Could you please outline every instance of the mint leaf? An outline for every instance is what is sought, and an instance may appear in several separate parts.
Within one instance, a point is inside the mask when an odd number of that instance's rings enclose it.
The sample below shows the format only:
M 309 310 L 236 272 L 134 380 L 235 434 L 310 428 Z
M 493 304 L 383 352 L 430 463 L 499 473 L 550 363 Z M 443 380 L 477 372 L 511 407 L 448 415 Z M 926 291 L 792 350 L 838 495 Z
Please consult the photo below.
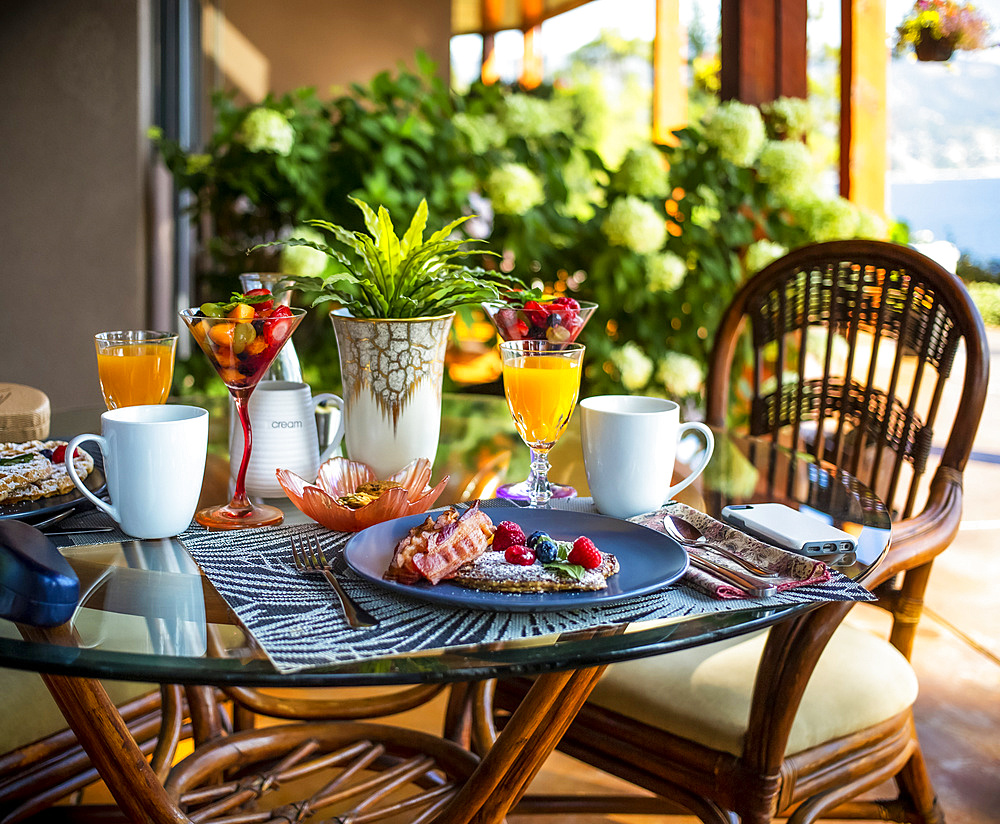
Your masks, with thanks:
M 577 581 L 582 581 L 585 573 L 584 567 L 580 565 L 567 563 L 565 562 L 558 561 L 542 564 L 545 569 L 561 572 L 567 575 Z
M 12 457 L 0 459 L 0 465 L 8 466 L 31 462 L 35 456 L 33 452 Z

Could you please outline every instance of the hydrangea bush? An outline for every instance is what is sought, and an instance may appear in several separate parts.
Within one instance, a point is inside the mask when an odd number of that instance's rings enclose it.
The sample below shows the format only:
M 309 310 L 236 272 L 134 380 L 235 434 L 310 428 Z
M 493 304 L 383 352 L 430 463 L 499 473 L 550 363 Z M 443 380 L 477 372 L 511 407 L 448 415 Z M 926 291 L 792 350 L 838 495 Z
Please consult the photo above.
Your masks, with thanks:
M 319 217 L 352 229 L 360 228 L 349 195 L 406 215 L 426 197 L 430 221 L 442 224 L 475 213 L 461 228 L 496 255 L 482 261 L 552 291 L 599 303 L 581 339 L 588 347 L 583 393 L 628 392 L 667 396 L 696 405 L 701 397 L 706 359 L 721 313 L 742 281 L 791 249 L 813 241 L 862 236 L 885 237 L 885 223 L 826 191 L 803 139 L 811 121 L 805 102 L 780 99 L 761 109 L 734 101 L 716 105 L 699 121 L 676 133 L 676 146 L 635 145 L 614 164 L 601 154 L 595 88 L 543 88 L 528 94 L 514 87 L 473 85 L 465 95 L 452 94 L 435 75 L 433 64 L 421 57 L 419 73 L 385 73 L 326 103 L 309 90 L 242 108 L 220 97 L 216 133 L 206 150 L 192 154 L 167 141 L 157 142 L 180 187 L 195 193 L 194 217 L 210 230 L 203 235 L 202 273 L 222 278 L 264 267 L 245 253 L 256 244 L 285 239 L 308 218 Z M 324 316 L 316 315 L 297 332 L 296 344 L 309 380 L 324 386 L 337 385 L 335 345 Z M 287 247 L 265 266 L 310 276 L 331 263 L 310 255 L 307 247 Z

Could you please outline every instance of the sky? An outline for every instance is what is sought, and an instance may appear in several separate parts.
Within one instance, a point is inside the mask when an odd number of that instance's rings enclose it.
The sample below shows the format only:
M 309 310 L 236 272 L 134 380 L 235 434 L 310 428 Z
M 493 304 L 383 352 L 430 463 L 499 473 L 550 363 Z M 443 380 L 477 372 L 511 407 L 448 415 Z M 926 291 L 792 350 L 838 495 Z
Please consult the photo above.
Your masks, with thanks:
M 593 0 L 582 6 L 546 21 L 542 26 L 541 46 L 548 70 L 563 64 L 571 53 L 593 40 L 603 28 L 616 30 L 627 39 L 653 39 L 656 0 Z M 810 0 L 809 7 L 813 18 L 808 35 L 814 43 L 825 41 L 836 44 L 840 37 L 840 0 Z M 478 75 L 482 45 L 477 35 L 465 35 L 452 39 L 452 61 L 456 84 L 465 85 Z M 502 78 L 513 81 L 518 76 L 522 52 L 522 34 L 518 31 L 507 31 L 497 35 L 496 48 Z M 686 26 L 695 14 L 700 14 L 707 29 L 718 25 L 718 4 L 704 0 L 681 0 L 680 18 Z M 888 39 L 912 5 L 913 0 L 886 0 L 886 28 Z M 1000 0 L 980 0 L 975 4 L 996 24 L 1000 24 Z

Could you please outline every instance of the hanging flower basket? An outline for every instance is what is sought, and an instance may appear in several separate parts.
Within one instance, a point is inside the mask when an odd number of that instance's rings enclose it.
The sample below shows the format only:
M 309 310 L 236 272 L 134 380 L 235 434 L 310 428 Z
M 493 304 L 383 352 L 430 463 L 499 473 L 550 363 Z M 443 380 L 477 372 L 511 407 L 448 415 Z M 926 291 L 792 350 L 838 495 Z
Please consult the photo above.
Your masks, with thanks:
M 951 58 L 955 49 L 955 38 L 935 38 L 926 29 L 914 46 L 914 51 L 918 61 L 929 62 L 944 62 Z
M 915 4 L 897 28 L 895 50 L 898 55 L 911 48 L 919 61 L 948 61 L 956 49 L 975 50 L 985 47 L 992 28 L 986 17 L 970 3 L 959 3 L 952 0 L 916 0 Z

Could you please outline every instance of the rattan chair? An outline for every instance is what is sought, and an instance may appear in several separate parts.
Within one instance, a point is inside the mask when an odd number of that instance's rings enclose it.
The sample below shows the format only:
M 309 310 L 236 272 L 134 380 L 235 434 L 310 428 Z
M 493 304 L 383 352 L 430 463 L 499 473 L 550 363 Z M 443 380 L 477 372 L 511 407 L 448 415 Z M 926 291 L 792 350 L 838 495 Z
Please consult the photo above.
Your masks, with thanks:
M 814 245 L 789 254 L 748 281 L 727 310 L 717 336 L 708 376 L 707 419 L 718 427 L 741 420 L 741 431 L 767 438 L 845 469 L 869 485 L 890 506 L 894 521 L 892 548 L 869 584 L 893 619 L 890 641 L 840 623 L 851 605 L 831 603 L 761 633 L 673 654 L 611 666 L 559 746 L 567 752 L 656 793 L 668 810 L 678 804 L 708 822 L 767 822 L 779 815 L 796 824 L 826 817 L 937 823 L 943 820 L 926 771 L 913 720 L 916 678 L 908 662 L 933 559 L 951 543 L 961 519 L 963 472 L 984 405 L 989 359 L 983 324 L 960 280 L 914 250 L 878 241 L 848 241 Z M 898 791 L 888 800 L 857 800 L 890 778 Z M 516 703 L 520 686 L 512 682 L 498 687 L 499 704 Z M 631 801 L 633 811 L 648 811 L 650 800 Z M 937 414 L 957 398 L 955 415 Z M 948 381 L 953 364 L 963 364 L 961 373 Z M 940 454 L 932 446 L 932 437 L 944 445 Z

